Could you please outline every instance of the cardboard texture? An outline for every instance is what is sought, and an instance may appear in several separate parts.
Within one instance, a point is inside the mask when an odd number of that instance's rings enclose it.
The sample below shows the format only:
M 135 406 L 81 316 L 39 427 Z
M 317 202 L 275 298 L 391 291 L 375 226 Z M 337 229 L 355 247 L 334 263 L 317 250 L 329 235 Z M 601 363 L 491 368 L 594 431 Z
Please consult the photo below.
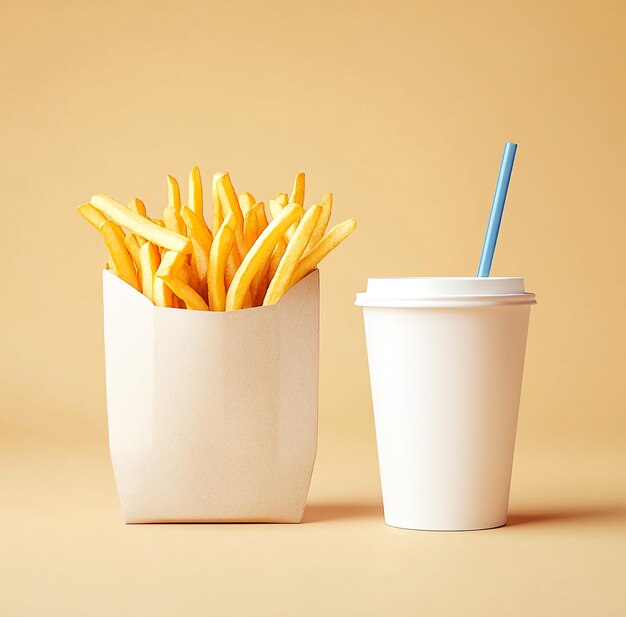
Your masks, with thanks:
M 154 307 L 149 300 L 108 271 L 103 271 L 104 323 L 107 400 L 110 452 L 124 518 L 127 523 L 212 521 L 217 522 L 273 522 L 296 523 L 302 519 L 316 452 L 319 363 L 319 274 L 316 270 L 290 290 L 277 305 L 220 313 Z

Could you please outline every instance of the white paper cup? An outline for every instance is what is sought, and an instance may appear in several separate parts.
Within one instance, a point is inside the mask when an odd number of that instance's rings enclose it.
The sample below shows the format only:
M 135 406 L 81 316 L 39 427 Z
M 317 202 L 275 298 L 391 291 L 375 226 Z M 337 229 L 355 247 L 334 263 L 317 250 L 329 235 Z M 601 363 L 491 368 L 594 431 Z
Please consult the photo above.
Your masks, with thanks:
M 535 301 L 535 294 L 525 293 L 522 278 L 389 278 L 369 279 L 366 293 L 357 294 L 356 305 L 363 307 L 385 518 L 387 524 L 395 527 L 426 530 L 467 530 L 492 528 L 506 524 L 513 455 L 530 307 Z

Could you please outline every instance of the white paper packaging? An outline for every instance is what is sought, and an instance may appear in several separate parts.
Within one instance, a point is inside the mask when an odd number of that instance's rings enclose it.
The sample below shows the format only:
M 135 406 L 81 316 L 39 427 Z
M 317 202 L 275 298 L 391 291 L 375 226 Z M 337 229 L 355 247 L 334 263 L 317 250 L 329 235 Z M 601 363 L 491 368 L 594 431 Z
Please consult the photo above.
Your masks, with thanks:
M 188 521 L 269 522 L 298 523 L 302 519 L 316 452 L 317 430 L 319 333 L 319 277 L 317 269 L 289 291 L 277 305 L 222 313 L 155 307 L 149 300 L 108 271 L 103 272 L 104 320 L 107 401 L 110 451 L 123 514 L 127 523 Z

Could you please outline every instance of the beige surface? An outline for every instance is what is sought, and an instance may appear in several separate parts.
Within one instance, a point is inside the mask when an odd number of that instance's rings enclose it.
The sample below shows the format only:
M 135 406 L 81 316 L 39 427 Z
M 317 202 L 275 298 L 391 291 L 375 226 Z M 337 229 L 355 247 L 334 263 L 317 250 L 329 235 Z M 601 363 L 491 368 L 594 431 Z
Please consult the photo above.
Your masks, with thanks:
M 33 617 L 164 615 L 270 615 L 275 616 L 314 615 L 475 616 L 584 615 L 623 616 L 626 600 L 623 582 L 626 540 L 625 453 L 581 450 L 555 452 L 519 447 L 516 459 L 509 527 L 477 532 L 414 532 L 386 527 L 382 521 L 374 447 L 372 440 L 335 442 L 323 437 L 303 525 L 122 525 L 104 439 L 90 440 L 55 450 L 45 436 L 1 451 L 0 457 L 3 506 L 0 515 L 4 538 L 0 561 L 0 614 Z
M 552 613 L 623 614 L 624 596 L 616 587 L 624 565 L 623 507 L 626 388 L 623 376 L 626 244 L 623 186 L 626 92 L 626 4 L 621 0 L 590 2 L 225 2 L 8 2 L 0 6 L 1 129 L 2 297 L 0 304 L 1 589 L 0 612 L 9 615 L 91 614 L 186 613 L 243 614 L 243 607 L 274 606 L 273 614 L 320 614 L 339 604 L 347 614 L 380 614 L 383 601 L 394 614 L 439 613 L 511 614 Z M 317 522 L 299 527 L 122 527 L 106 454 L 100 274 L 105 249 L 73 208 L 99 190 L 123 200 L 139 195 L 157 212 L 165 203 L 165 173 L 182 178 L 197 163 L 206 177 L 218 169 L 230 169 L 237 188 L 263 199 L 289 187 L 294 173 L 306 170 L 311 199 L 333 190 L 337 220 L 356 215 L 360 229 L 322 268 L 320 452 L 308 516 Z M 503 141 L 520 143 L 493 274 L 523 275 L 540 302 L 532 313 L 512 500 L 521 524 L 493 532 L 466 534 L 411 534 L 385 528 L 380 521 L 368 382 L 361 316 L 351 303 L 370 275 L 472 275 L 476 269 Z

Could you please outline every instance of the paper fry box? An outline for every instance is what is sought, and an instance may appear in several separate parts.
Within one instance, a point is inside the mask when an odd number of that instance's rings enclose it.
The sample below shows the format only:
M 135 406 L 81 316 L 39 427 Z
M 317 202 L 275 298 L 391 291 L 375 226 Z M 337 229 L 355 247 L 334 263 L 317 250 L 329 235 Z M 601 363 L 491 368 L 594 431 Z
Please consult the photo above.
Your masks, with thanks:
M 319 334 L 319 276 L 316 270 L 291 289 L 277 305 L 229 312 L 208 312 L 155 307 L 148 299 L 106 270 L 103 279 L 106 382 L 110 451 L 124 518 L 127 523 L 193 521 L 301 522 L 316 453 L 317 431 Z

